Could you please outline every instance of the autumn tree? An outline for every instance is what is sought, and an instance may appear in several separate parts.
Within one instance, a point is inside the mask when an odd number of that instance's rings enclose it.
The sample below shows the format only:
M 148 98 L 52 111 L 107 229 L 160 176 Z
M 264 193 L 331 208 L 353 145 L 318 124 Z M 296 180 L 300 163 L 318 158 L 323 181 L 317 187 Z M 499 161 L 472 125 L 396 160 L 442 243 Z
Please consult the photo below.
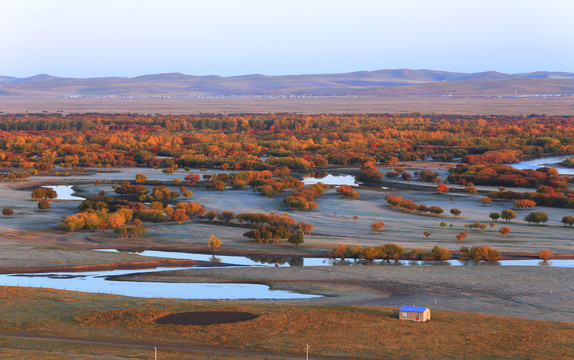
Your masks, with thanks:
M 337 190 L 337 192 L 341 194 L 344 198 L 351 199 L 356 199 L 360 198 L 360 194 L 349 186 L 347 185 L 341 185 Z
M 301 232 L 296 232 L 298 233 L 291 234 L 288 238 L 288 242 L 293 244 L 297 247 L 304 242 L 304 234 Z
M 475 194 L 477 193 L 477 189 L 476 188 L 471 186 L 467 186 L 465 189 L 466 192 L 470 194 Z
M 212 248 L 213 252 L 214 251 L 221 246 L 222 242 L 219 238 L 214 235 L 211 235 L 208 241 L 208 246 Z
M 117 212 L 112 214 L 109 217 L 109 224 L 112 229 L 116 229 L 120 227 L 126 223 L 126 219 L 122 213 Z
M 188 221 L 189 219 L 189 218 L 184 209 L 176 209 L 171 217 L 172 219 L 180 224 L 185 221 Z
M 439 193 L 445 193 L 449 191 L 451 189 L 448 186 L 443 183 L 441 183 L 436 187 L 436 191 Z
M 38 208 L 41 210 L 45 211 L 50 209 L 51 207 L 51 206 L 48 200 L 44 199 L 43 199 L 38 202 Z
M 434 246 L 432 250 L 423 252 L 420 254 L 420 258 L 425 261 L 442 261 L 450 259 L 452 255 L 447 249 L 441 248 L 437 246 Z
M 456 238 L 459 243 L 462 242 L 466 238 L 467 234 L 464 232 L 462 232 L 458 234 L 457 233 Z
M 424 234 L 426 239 L 428 239 L 428 237 L 432 234 L 430 232 L 426 231 L 422 234 Z
M 218 213 L 217 216 L 218 219 L 227 225 L 235 218 L 235 213 L 229 210 L 226 210 L 221 213 Z
M 546 249 L 539 251 L 539 258 L 546 262 L 546 261 L 550 260 L 553 256 L 552 252 L 550 250 Z
M 372 162 L 365 162 L 361 167 L 361 171 L 357 177 L 359 181 L 369 184 L 381 184 L 382 173 L 374 166 L 376 165 Z
M 485 206 L 491 203 L 493 201 L 488 197 L 482 197 L 484 198 L 480 198 L 482 199 L 480 200 L 483 205 L 484 206 Z
M 543 224 L 548 221 L 548 217 L 547 213 L 543 212 L 533 212 L 525 216 L 524 220 L 529 223 L 534 223 L 536 224 L 543 223 Z
M 499 232 L 504 236 L 502 237 L 506 237 L 507 234 L 511 233 L 511 230 L 506 226 L 499 228 Z
M 14 213 L 14 211 L 10 208 L 7 207 L 2 210 L 2 214 L 6 216 L 12 216 Z
M 516 218 L 517 217 L 513 210 L 509 209 L 508 209 L 501 211 L 501 218 L 503 219 L 507 222 Z
M 491 212 L 489 215 L 489 216 L 493 221 L 497 221 L 500 217 L 500 213 L 496 212 Z
M 371 229 L 373 230 L 374 234 L 378 234 L 376 233 L 381 230 L 386 224 L 384 222 L 380 221 L 376 221 L 371 224 Z
M 346 246 L 342 243 L 338 243 L 336 247 L 332 250 L 331 255 L 334 258 L 340 258 L 342 262 L 345 258 L 347 253 L 347 246 Z
M 501 255 L 499 251 L 488 246 L 480 245 L 482 246 L 475 246 L 470 248 L 463 246 L 460 251 L 461 251 L 460 260 L 465 261 L 496 261 L 500 259 Z
M 536 202 L 528 199 L 522 199 L 515 201 L 514 207 L 519 208 L 530 208 L 536 206 Z
M 455 217 L 457 217 L 461 215 L 462 211 L 456 208 L 452 208 L 450 211 L 451 214 Z
M 37 200 L 43 199 L 47 200 L 51 200 L 56 198 L 57 196 L 57 192 L 51 188 L 48 188 L 41 187 L 34 189 L 32 192 L 31 197 Z
M 296 224 L 296 226 L 299 231 L 300 232 L 304 234 L 306 233 L 309 234 L 314 230 L 314 226 L 311 224 L 303 222 L 301 222 Z
M 145 183 L 147 179 L 147 175 L 143 174 L 142 174 L 138 172 L 135 176 L 135 181 L 137 184 L 141 184 Z
M 205 216 L 210 222 L 213 222 L 217 216 L 218 215 L 216 211 L 215 210 L 211 210 L 207 212 Z
M 564 216 L 561 221 L 564 225 L 564 226 L 568 225 L 570 226 L 574 225 L 574 216 Z

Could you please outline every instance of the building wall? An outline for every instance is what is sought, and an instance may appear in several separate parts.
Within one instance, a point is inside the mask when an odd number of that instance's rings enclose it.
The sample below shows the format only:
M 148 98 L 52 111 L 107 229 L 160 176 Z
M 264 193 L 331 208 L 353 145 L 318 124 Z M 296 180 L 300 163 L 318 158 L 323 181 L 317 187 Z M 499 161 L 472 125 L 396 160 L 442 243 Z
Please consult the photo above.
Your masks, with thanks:
M 416 321 L 423 321 L 430 320 L 430 310 L 428 309 L 424 312 L 408 312 L 400 311 L 399 314 L 399 319 L 403 320 Z M 408 316 L 405 316 L 405 312 L 406 314 Z

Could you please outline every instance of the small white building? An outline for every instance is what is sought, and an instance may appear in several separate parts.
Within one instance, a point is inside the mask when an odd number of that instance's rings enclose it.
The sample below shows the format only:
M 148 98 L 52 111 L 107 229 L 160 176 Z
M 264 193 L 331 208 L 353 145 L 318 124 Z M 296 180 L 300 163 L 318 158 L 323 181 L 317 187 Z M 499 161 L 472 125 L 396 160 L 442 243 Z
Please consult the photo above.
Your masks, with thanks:
M 418 322 L 423 322 L 431 319 L 431 313 L 429 308 L 425 307 L 416 306 L 412 305 L 413 306 L 402 306 L 399 311 L 399 320 L 406 320 Z

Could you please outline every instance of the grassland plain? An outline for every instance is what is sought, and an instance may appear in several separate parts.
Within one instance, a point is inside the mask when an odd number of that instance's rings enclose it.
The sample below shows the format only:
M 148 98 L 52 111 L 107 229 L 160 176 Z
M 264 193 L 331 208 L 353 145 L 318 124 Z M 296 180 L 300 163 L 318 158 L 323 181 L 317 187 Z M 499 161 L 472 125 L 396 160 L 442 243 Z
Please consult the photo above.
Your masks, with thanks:
M 574 113 L 574 105 L 571 97 L 513 98 L 455 97 L 429 96 L 375 97 L 363 96 L 365 97 L 333 98 L 262 99 L 248 98 L 238 100 L 233 98 L 225 99 L 159 99 L 155 98 L 109 99 L 83 98 L 76 99 L 58 98 L 21 99 L 17 98 L 0 97 L 0 111 L 7 113 L 23 113 L 27 111 L 31 113 L 52 112 L 75 113 L 90 112 L 111 113 L 177 114 L 218 113 L 274 113 L 278 112 L 303 113 L 407 113 L 415 112 L 428 113 L 441 113 L 470 115 L 483 114 L 524 115 L 534 114 L 567 115 Z
M 574 327 L 569 323 L 539 321 L 457 312 L 434 311 L 430 323 L 415 323 L 400 321 L 393 315 L 392 308 L 382 307 L 309 306 L 285 303 L 233 301 L 195 301 L 129 298 L 109 295 L 100 295 L 41 289 L 33 289 L 5 287 L 0 294 L 1 313 L 0 338 L 3 354 L 11 354 L 16 358 L 36 359 L 107 358 L 151 358 L 153 351 L 150 343 L 158 347 L 162 358 L 169 359 L 194 358 L 238 358 L 242 359 L 289 358 L 293 355 L 303 355 L 306 342 L 312 345 L 311 358 L 390 359 L 420 359 L 424 358 L 467 359 L 513 358 L 566 359 L 574 356 Z M 154 320 L 163 315 L 187 311 L 202 311 L 206 310 L 243 311 L 259 315 L 256 319 L 244 322 L 203 326 L 165 325 L 156 324 Z M 193 352 L 193 345 L 231 350 L 232 354 L 197 355 Z M 59 337 L 48 340 L 40 338 L 9 337 L 13 332 L 26 335 L 41 334 Z M 95 346 L 89 341 L 103 341 L 101 345 Z M 66 340 L 72 334 L 76 341 Z M 77 341 L 84 338 L 87 344 Z

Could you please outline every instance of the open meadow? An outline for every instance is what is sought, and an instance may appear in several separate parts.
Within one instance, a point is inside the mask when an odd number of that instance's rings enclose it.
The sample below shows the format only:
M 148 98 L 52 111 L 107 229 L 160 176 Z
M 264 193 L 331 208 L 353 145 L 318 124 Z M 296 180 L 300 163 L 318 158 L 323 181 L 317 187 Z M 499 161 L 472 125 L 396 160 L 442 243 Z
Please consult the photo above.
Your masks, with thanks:
M 573 356 L 572 340 L 574 329 L 571 323 L 547 322 L 477 314 L 466 312 L 434 311 L 431 322 L 423 324 L 397 320 L 390 307 L 315 306 L 262 302 L 183 301 L 179 300 L 130 298 L 108 295 L 97 295 L 65 291 L 13 288 L 5 288 L 0 296 L 3 314 L 1 322 L 0 339 L 3 354 L 15 359 L 69 359 L 78 357 L 83 359 L 112 358 L 120 359 L 152 358 L 155 346 L 161 359 L 287 359 L 304 357 L 306 344 L 311 344 L 310 359 L 398 359 L 411 358 L 483 359 L 503 358 L 565 359 Z M 240 313 L 249 313 L 256 316 L 253 320 L 224 324 L 200 325 L 164 325 L 156 323 L 156 319 L 166 315 L 199 311 Z

